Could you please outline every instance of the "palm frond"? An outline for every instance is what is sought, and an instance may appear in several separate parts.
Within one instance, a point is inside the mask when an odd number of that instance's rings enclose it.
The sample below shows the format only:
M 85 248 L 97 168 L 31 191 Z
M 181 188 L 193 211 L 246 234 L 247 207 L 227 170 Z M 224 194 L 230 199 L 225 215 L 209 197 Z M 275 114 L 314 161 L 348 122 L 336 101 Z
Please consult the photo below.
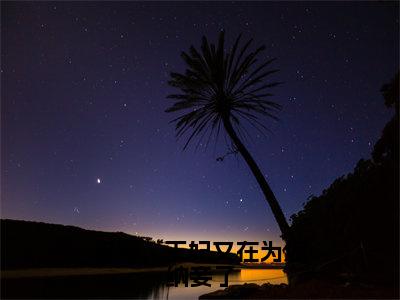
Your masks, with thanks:
M 249 134 L 242 121 L 248 123 L 258 131 L 264 134 L 268 129 L 259 118 L 266 117 L 277 120 L 276 113 L 282 107 L 277 103 L 270 100 L 272 94 L 266 91 L 282 83 L 265 81 L 272 75 L 278 72 L 278 69 L 266 69 L 276 58 L 269 59 L 263 62 L 258 61 L 259 56 L 266 49 L 264 45 L 257 47 L 254 51 L 250 51 L 253 40 L 249 40 L 241 46 L 241 34 L 237 37 L 230 51 L 225 51 L 225 35 L 222 31 L 219 36 L 217 45 L 211 44 L 204 35 L 199 49 L 192 45 L 187 52 L 182 52 L 181 56 L 186 65 L 185 73 L 178 73 L 174 72 L 170 74 L 169 85 L 178 89 L 180 93 L 171 94 L 166 97 L 174 102 L 165 112 L 171 112 L 184 111 L 185 113 L 172 121 L 176 124 L 176 131 L 177 137 L 181 137 L 191 130 L 184 147 L 186 148 L 194 138 L 198 138 L 196 149 L 202 143 L 203 139 L 207 137 L 206 147 L 214 135 L 217 140 L 220 130 L 222 121 L 225 117 L 232 121 L 239 134 L 246 138 Z

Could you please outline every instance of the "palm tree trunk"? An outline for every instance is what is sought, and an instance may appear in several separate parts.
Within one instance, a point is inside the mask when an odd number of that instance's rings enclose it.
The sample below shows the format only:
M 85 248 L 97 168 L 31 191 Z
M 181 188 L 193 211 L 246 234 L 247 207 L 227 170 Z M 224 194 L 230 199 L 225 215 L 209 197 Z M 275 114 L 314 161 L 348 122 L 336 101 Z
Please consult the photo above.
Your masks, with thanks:
M 270 206 L 274 216 L 282 233 L 282 237 L 285 241 L 289 232 L 289 226 L 284 215 L 280 206 L 274 194 L 258 166 L 253 158 L 239 138 L 234 130 L 229 117 L 223 117 L 223 123 L 225 128 L 228 134 L 243 157 L 251 170 L 263 192 L 266 199 Z

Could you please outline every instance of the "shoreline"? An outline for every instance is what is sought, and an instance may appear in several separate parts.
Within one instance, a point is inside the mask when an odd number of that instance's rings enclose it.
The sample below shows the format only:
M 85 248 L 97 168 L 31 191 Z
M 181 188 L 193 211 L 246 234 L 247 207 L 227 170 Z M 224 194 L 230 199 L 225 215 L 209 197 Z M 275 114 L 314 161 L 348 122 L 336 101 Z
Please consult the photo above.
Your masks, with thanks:
M 1 270 L 0 273 L 1 279 L 15 279 L 24 278 L 47 277 L 72 276 L 91 275 L 106 275 L 121 274 L 140 273 L 163 272 L 168 272 L 168 266 L 160 266 L 158 267 L 143 267 L 135 268 L 113 267 L 76 267 L 70 268 L 64 267 L 60 268 L 58 267 L 50 268 L 52 267 L 36 268 Z M 233 270 L 252 269 L 283 269 L 283 266 L 271 265 L 241 265 L 219 264 L 211 264 L 191 263 L 186 262 L 182 263 L 177 263 L 174 265 L 181 265 L 189 267 L 192 266 L 200 266 L 209 267 L 221 265 L 226 266 L 232 266 Z
M 85 275 L 104 275 L 123 274 L 144 273 L 159 272 L 157 273 L 168 272 L 169 266 L 161 266 L 157 267 L 143 267 L 135 268 L 113 267 L 77 267 L 69 268 L 65 267 L 61 268 L 57 267 L 51 268 L 52 267 L 38 268 L 17 269 L 7 270 L 1 270 L 0 275 L 1 279 L 12 279 L 44 277 L 78 276 Z M 238 265 L 222 264 L 181 263 L 180 263 L 174 264 L 188 267 L 193 266 L 199 266 L 209 267 L 221 265 L 226 266 L 232 266 L 235 270 L 239 267 Z

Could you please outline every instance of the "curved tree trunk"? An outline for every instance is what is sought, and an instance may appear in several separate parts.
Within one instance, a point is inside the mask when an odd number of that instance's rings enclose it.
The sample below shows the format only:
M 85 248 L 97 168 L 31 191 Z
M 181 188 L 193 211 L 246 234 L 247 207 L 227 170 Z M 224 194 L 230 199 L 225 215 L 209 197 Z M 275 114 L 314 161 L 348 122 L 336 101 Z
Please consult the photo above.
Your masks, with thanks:
M 253 158 L 239 138 L 234 130 L 229 117 L 224 117 L 223 122 L 224 126 L 228 134 L 243 157 L 247 163 L 261 188 L 267 201 L 270 206 L 274 216 L 282 233 L 282 237 L 285 241 L 289 232 L 289 226 L 284 215 L 280 206 L 275 196 L 266 180 L 258 166 Z

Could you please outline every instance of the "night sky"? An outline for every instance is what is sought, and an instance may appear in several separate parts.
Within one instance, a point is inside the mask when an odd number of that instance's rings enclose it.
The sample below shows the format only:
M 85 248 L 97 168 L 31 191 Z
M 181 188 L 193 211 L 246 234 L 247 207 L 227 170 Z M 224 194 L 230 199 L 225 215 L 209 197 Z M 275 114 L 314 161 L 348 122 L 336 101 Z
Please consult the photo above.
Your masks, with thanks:
M 265 174 L 287 217 L 298 211 L 310 195 L 319 195 L 334 179 L 351 171 L 360 158 L 367 158 L 392 112 L 386 108 L 379 89 L 393 77 L 398 67 L 398 5 L 388 2 L 333 2 L 298 2 L 232 3 L 112 2 L 2 2 L 1 23 L 1 156 L 1 217 L 74 225 L 90 229 L 125 232 L 158 238 L 186 240 L 279 241 L 279 231 L 270 209 L 253 176 L 240 156 L 228 156 L 222 163 L 215 160 L 227 151 L 224 142 L 195 151 L 191 147 L 183 153 L 184 140 L 176 141 L 174 125 L 169 123 L 176 115 L 163 112 L 173 103 L 165 97 L 176 90 L 168 86 L 169 71 L 181 72 L 185 69 L 179 53 L 193 44 L 199 47 L 203 33 L 215 41 L 220 30 L 226 30 L 227 46 L 232 44 L 238 33 L 268 47 L 263 58 L 278 57 L 272 66 L 281 70 L 273 78 L 286 83 L 274 89 L 274 100 L 283 106 L 278 122 L 266 119 L 265 124 L 273 131 L 265 137 L 254 132 L 246 144 Z

